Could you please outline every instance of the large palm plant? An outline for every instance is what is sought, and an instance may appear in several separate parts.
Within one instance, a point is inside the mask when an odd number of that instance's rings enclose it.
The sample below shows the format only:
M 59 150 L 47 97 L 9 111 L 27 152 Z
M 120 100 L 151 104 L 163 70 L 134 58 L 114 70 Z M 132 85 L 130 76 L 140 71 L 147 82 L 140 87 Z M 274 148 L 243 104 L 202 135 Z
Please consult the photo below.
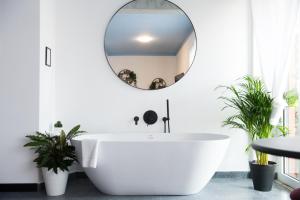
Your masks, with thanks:
M 265 88 L 263 83 L 260 79 L 256 79 L 250 76 L 246 76 L 237 86 L 220 86 L 228 90 L 231 96 L 222 96 L 218 98 L 224 100 L 225 106 L 222 110 L 230 108 L 237 112 L 223 121 L 223 126 L 228 126 L 234 128 L 238 128 L 243 130 L 247 132 L 251 140 L 252 141 L 257 139 L 268 138 L 274 137 L 274 134 L 285 135 L 287 131 L 286 127 L 280 126 L 273 127 L 269 122 L 271 116 L 273 99 L 270 94 Z M 257 163 L 260 165 L 268 165 L 268 156 L 267 154 L 256 151 Z M 250 146 L 245 149 L 248 150 Z

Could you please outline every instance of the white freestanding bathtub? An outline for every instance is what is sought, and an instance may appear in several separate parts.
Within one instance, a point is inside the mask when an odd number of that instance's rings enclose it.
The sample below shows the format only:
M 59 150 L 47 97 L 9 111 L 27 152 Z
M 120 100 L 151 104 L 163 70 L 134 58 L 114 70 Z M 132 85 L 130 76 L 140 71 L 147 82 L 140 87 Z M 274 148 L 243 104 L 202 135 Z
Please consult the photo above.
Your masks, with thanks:
M 229 137 L 224 135 L 210 134 L 176 134 L 172 133 L 142 134 L 88 134 L 79 136 L 72 141 L 75 146 L 79 161 L 82 159 L 81 149 L 81 141 L 87 138 L 98 140 L 98 147 L 97 168 L 83 168 L 89 178 L 99 190 L 106 194 L 117 195 L 188 195 L 198 193 L 209 181 L 216 171 L 224 156 L 229 142 Z

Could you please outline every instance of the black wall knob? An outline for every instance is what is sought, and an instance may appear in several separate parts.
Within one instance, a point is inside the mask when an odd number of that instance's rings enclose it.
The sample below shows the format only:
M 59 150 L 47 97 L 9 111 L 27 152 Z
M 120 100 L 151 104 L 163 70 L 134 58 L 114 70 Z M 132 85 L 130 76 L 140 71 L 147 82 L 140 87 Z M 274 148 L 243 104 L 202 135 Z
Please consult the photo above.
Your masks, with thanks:
M 145 112 L 143 116 L 143 119 L 147 125 L 151 125 L 155 123 L 157 121 L 158 117 L 157 113 L 156 112 L 152 110 L 149 110 Z

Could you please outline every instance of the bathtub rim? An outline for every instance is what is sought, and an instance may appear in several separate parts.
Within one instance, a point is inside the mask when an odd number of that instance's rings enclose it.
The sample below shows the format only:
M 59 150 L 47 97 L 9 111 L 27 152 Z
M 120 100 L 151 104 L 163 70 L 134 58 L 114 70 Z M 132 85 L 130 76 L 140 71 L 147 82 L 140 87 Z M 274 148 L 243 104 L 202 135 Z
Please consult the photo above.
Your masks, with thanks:
M 208 141 L 206 142 L 212 141 L 210 142 L 217 141 L 223 141 L 230 140 L 231 137 L 229 135 L 212 133 L 197 133 L 193 132 L 187 133 L 131 133 L 126 132 L 122 133 L 88 133 L 82 134 L 72 139 L 72 141 L 77 141 L 79 142 L 85 139 L 92 139 L 94 138 L 100 141 L 107 142 L 150 142 L 148 141 L 157 142 L 203 142 Z M 125 136 L 126 134 L 130 137 L 124 139 L 123 137 L 121 138 L 118 136 Z M 143 138 L 137 139 L 131 137 L 134 136 L 145 137 Z M 101 138 L 102 135 L 102 137 L 107 136 L 105 137 L 113 136 L 112 138 L 106 139 Z M 206 135 L 209 138 L 205 138 Z M 189 138 L 191 137 L 197 137 L 195 138 Z M 168 138 L 166 139 L 161 139 L 163 138 Z M 161 137 L 162 138 L 157 138 L 157 137 Z

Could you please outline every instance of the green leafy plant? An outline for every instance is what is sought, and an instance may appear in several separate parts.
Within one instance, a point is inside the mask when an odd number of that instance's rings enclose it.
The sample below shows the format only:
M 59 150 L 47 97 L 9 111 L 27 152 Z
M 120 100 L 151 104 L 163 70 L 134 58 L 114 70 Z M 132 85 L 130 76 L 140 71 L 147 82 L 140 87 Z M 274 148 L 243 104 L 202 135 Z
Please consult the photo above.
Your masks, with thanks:
M 229 108 L 234 110 L 236 114 L 234 114 L 223 121 L 223 126 L 228 126 L 232 128 L 236 128 L 244 130 L 248 134 L 251 141 L 258 139 L 275 137 L 273 136 L 278 135 L 286 135 L 287 131 L 287 128 L 283 126 L 272 126 L 269 122 L 271 115 L 273 98 L 271 98 L 270 93 L 266 91 L 265 87 L 263 83 L 260 79 L 256 79 L 250 76 L 245 76 L 242 80 L 237 86 L 232 85 L 230 86 L 220 86 L 221 88 L 225 88 L 230 94 L 230 96 L 222 96 L 218 98 L 224 101 L 225 105 L 222 110 Z M 256 151 L 257 163 L 261 165 L 268 165 L 268 154 Z M 274 127 L 275 128 L 280 131 L 273 131 Z M 247 146 L 246 150 L 249 150 L 250 145 Z
M 48 133 L 43 133 L 37 132 L 33 135 L 27 135 L 26 137 L 30 139 L 30 142 L 26 143 L 23 147 L 28 147 L 33 150 L 34 150 L 38 157 L 33 160 L 36 162 L 38 168 L 46 167 L 49 170 L 53 169 L 54 172 L 57 173 L 59 169 L 63 171 L 68 169 L 74 162 L 78 162 L 75 152 L 75 147 L 71 145 L 70 140 L 80 134 L 86 131 L 80 131 L 80 125 L 77 125 L 68 132 L 67 134 L 62 130 L 59 135 L 52 136 Z
M 286 101 L 289 107 L 296 107 L 298 105 L 298 101 L 299 97 L 297 91 L 295 90 L 290 90 L 286 92 L 285 92 L 283 96 L 283 97 Z
M 55 128 L 62 128 L 63 126 L 61 122 L 62 121 L 57 121 L 54 125 Z

